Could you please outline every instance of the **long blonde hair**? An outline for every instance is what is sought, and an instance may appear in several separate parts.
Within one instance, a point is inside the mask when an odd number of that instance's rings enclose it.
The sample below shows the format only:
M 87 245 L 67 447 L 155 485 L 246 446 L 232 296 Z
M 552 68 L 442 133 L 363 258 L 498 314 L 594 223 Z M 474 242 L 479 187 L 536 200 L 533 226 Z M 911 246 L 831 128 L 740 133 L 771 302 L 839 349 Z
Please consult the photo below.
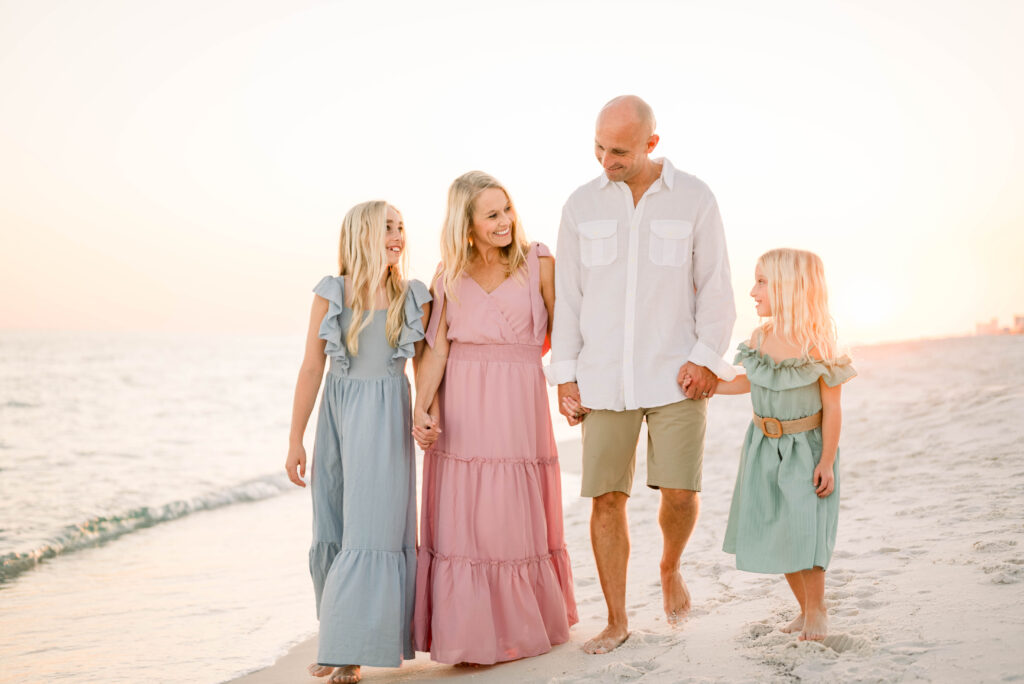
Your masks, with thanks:
M 471 229 L 476 200 L 482 191 L 491 188 L 501 189 L 512 205 L 510 194 L 497 179 L 481 171 L 470 171 L 455 179 L 449 188 L 447 208 L 441 235 L 441 270 L 437 277 L 442 279 L 447 296 L 454 299 L 458 283 L 474 253 L 475 249 L 470 243 Z M 500 249 L 507 261 L 507 275 L 518 277 L 521 268 L 525 265 L 528 244 L 516 212 L 512 227 L 512 239 L 510 245 Z
M 762 255 L 757 262 L 767 280 L 771 315 L 765 329 L 801 347 L 801 357 L 811 359 L 811 350 L 816 350 L 821 359 L 830 364 L 839 356 L 835 323 L 829 312 L 827 290 L 822 259 L 812 252 L 786 248 L 770 250 Z
M 376 295 L 383 280 L 388 302 L 385 332 L 388 343 L 396 347 L 404 320 L 403 309 L 408 285 L 402 275 L 405 253 L 403 249 L 402 261 L 394 266 L 388 266 L 385 245 L 385 240 L 388 203 L 378 200 L 358 204 L 349 210 L 342 221 L 339 244 L 339 271 L 341 276 L 349 276 L 351 291 L 349 307 L 352 313 L 350 325 L 346 337 L 346 347 L 352 356 L 357 356 L 359 334 L 372 320 L 375 313 Z

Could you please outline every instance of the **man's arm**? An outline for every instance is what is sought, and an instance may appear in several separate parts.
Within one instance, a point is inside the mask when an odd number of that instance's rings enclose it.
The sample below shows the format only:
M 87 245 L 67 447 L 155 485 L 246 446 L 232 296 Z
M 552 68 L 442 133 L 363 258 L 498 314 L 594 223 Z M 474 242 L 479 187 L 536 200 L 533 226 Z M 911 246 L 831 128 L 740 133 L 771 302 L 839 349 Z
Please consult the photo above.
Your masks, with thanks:
M 563 209 L 556 250 L 554 317 L 551 340 L 551 361 L 545 372 L 549 383 L 558 385 L 559 410 L 572 426 L 581 421 L 576 411 L 567 408 L 564 399 L 569 398 L 579 405 L 580 399 L 576 379 L 577 358 L 582 347 L 582 336 L 579 325 L 582 296 L 581 283 L 581 266 L 577 228 L 567 202 Z
M 731 380 L 735 377 L 735 369 L 722 358 L 728 347 L 736 317 L 735 306 L 724 230 L 716 200 L 708 189 L 705 200 L 698 214 L 693 233 L 692 276 L 696 294 L 695 321 L 695 333 L 697 340 L 686 362 L 709 369 L 718 379 Z

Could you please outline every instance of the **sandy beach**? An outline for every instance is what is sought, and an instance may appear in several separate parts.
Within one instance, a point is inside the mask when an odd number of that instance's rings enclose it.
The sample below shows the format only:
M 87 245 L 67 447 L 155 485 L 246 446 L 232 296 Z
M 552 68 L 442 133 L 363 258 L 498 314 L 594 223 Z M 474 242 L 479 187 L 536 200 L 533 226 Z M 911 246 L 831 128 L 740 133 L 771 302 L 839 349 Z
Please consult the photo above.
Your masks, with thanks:
M 1024 679 L 1024 584 L 1024 446 L 1024 339 L 992 338 L 989 342 L 965 339 L 876 346 L 855 350 L 860 375 L 844 391 L 842 512 L 836 553 L 826 579 L 831 621 L 830 636 L 822 643 L 801 642 L 777 628 L 794 616 L 796 605 L 781 576 L 740 573 L 721 546 L 742 435 L 750 408 L 748 397 L 716 397 L 710 413 L 700 520 L 683 557 L 683 573 L 693 597 L 694 609 L 681 628 L 670 628 L 663 617 L 658 572 L 660 535 L 656 522 L 658 494 L 644 487 L 643 451 L 639 454 L 637 480 L 629 506 L 632 546 L 627 597 L 632 633 L 626 644 L 608 655 L 589 656 L 580 649 L 584 641 L 602 628 L 605 612 L 589 542 L 589 502 L 581 500 L 566 508 L 565 519 L 581 619 L 568 642 L 539 657 L 484 668 L 456 668 L 431 662 L 425 653 L 398 669 L 364 668 L 365 682 L 414 682 L 454 677 L 483 682 L 571 682 L 956 681 L 1010 681 Z M 271 667 L 233 681 L 249 684 L 315 682 L 304 670 L 315 658 L 315 638 L 298 646 Z M 580 466 L 578 441 L 560 444 L 562 469 L 577 473 Z M 969 366 L 949 362 L 967 352 L 975 354 Z

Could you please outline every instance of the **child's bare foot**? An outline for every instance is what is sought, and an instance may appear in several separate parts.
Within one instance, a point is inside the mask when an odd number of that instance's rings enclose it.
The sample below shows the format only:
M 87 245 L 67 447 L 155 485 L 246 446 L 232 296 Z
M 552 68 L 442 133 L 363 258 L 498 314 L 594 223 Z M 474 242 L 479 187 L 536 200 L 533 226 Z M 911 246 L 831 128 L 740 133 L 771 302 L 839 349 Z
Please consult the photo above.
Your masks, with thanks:
M 678 569 L 668 572 L 663 572 L 661 576 L 664 608 L 668 624 L 674 626 L 681 623 L 691 608 L 691 598 L 685 583 L 682 578 L 680 573 Z
M 331 684 L 355 684 L 361 680 L 361 667 L 358 665 L 345 665 L 337 668 L 328 681 Z
M 609 653 L 625 642 L 629 635 L 628 630 L 624 627 L 614 627 L 610 624 L 600 634 L 586 642 L 583 647 L 584 651 L 589 654 L 604 654 Z
M 780 627 L 780 631 L 787 633 L 794 633 L 803 629 L 805 618 L 803 613 L 801 613 L 788 624 L 786 626 Z
M 799 639 L 819 641 L 823 640 L 827 636 L 828 620 L 827 613 L 823 610 L 819 611 L 808 611 Z
M 336 669 L 332 666 L 321 665 L 317 663 L 313 663 L 308 666 L 307 670 L 310 675 L 316 677 L 324 677 L 332 673 Z

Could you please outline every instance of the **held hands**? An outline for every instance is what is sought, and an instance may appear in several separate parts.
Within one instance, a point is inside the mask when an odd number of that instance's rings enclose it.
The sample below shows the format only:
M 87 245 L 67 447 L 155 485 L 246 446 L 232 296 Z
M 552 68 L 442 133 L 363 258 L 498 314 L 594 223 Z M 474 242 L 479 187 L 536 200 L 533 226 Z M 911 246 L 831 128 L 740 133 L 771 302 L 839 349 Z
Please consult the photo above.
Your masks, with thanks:
M 574 426 L 580 424 L 586 414 L 590 412 L 590 409 L 582 406 L 577 383 L 573 382 L 558 384 L 558 392 L 559 409 L 560 413 L 565 416 L 569 425 Z
M 302 479 L 305 475 L 307 459 L 305 450 L 302 444 L 290 444 L 285 466 L 286 472 L 290 481 L 301 487 L 305 487 L 306 483 Z
M 816 493 L 819 498 L 826 498 L 834 491 L 835 483 L 834 471 L 832 462 L 826 462 L 823 457 L 813 471 L 812 482 L 815 487 Z
M 715 374 L 705 367 L 688 362 L 681 367 L 677 376 L 677 382 L 687 398 L 692 399 L 711 398 L 715 393 L 719 380 Z
M 436 414 L 436 409 L 432 412 L 417 408 L 414 413 L 414 426 L 412 434 L 417 444 L 421 449 L 425 450 L 437 440 L 441 432 L 439 415 Z

